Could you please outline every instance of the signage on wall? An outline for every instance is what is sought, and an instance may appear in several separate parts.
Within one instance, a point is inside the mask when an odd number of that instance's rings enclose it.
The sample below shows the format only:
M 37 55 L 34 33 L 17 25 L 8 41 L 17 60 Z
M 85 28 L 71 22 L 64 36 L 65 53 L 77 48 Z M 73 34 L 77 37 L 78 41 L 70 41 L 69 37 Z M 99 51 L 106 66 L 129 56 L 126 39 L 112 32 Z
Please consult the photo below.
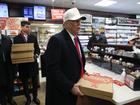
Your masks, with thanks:
M 45 6 L 37 5 L 35 6 L 25 6 L 23 9 L 23 16 L 29 19 L 34 20 L 46 20 L 46 7 Z
M 21 21 L 26 20 L 24 21 L 28 21 L 28 18 L 20 18 L 16 17 L 18 18 L 14 17 L 10 17 L 12 18 L 0 18 L 0 23 L 2 26 L 2 30 L 6 30 L 7 35 L 18 35 L 20 28 L 21 30 L 21 24 L 20 26 L 21 22 Z
M 117 21 L 117 19 L 115 18 L 105 18 L 105 24 L 110 25 L 116 25 Z
M 8 5 L 4 3 L 0 3 L 0 17 L 9 17 L 8 9 Z
M 31 19 L 33 19 L 34 18 L 33 13 L 34 15 L 33 7 L 31 7 L 27 6 L 29 7 L 24 7 L 23 12 L 24 17 Z
M 46 20 L 46 7 L 44 6 L 34 6 L 34 19 L 37 20 Z
M 52 20 L 63 19 L 63 15 L 65 11 L 65 9 L 51 9 L 51 12 Z
M 139 20 L 137 19 L 127 19 L 121 18 L 123 19 L 119 18 L 118 21 L 118 25 L 131 25 L 136 26 L 140 25 L 139 22 Z

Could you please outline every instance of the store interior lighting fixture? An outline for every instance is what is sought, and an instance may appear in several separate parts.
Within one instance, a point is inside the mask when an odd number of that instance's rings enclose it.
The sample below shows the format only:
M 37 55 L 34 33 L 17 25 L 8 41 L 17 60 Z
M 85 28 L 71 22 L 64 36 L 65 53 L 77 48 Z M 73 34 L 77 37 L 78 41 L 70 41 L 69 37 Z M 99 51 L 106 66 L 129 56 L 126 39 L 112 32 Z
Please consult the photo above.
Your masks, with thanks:
M 140 5 L 140 2 L 138 2 L 136 3 Z
M 95 6 L 106 7 L 113 5 L 117 3 L 117 1 L 109 0 L 101 0 L 101 1 L 96 3 L 95 5 L 94 3 Z

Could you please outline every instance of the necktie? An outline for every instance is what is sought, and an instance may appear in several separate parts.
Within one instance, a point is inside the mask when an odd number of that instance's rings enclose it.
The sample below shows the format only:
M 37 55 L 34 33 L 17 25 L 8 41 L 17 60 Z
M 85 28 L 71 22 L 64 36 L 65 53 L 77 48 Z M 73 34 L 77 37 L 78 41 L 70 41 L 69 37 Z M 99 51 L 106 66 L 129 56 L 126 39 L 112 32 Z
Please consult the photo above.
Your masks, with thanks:
M 0 45 L 2 42 L 2 36 L 0 34 Z
M 26 43 L 28 40 L 28 36 L 26 35 L 24 35 L 25 41 Z
M 79 45 L 78 39 L 76 35 L 75 35 L 74 39 L 75 45 L 78 55 L 78 56 L 80 60 L 81 66 L 82 66 L 81 69 L 81 77 L 82 77 L 84 73 L 84 69 L 83 65 L 82 56 Z
M 27 35 L 24 35 L 22 36 L 25 42 L 27 42 Z

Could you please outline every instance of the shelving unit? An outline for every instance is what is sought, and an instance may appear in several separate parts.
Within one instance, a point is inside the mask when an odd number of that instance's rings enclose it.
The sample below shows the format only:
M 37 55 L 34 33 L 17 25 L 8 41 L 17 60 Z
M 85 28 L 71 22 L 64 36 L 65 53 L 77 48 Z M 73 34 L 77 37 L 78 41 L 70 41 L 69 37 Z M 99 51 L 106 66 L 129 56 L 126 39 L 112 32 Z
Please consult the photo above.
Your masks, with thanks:
M 107 38 L 108 44 L 123 45 L 127 45 L 129 37 L 131 37 L 137 34 L 137 30 L 139 25 L 139 21 L 135 19 L 126 19 L 116 18 L 116 24 L 113 24 L 111 23 L 107 25 L 105 25 L 105 34 Z
M 90 36 L 91 38 L 92 34 L 92 15 L 88 14 L 81 14 L 84 15 L 86 18 L 86 20 L 82 20 L 81 23 L 80 32 L 78 33 L 79 39 L 82 45 L 84 52 L 85 52 L 89 51 L 87 50 L 87 46 L 89 39 Z
M 119 45 L 120 44 L 127 45 L 128 41 L 128 38 L 134 36 L 132 35 L 136 35 L 137 31 L 137 27 L 135 26 L 121 26 L 113 25 L 115 26 L 109 25 L 105 25 L 105 30 L 106 28 L 105 33 L 105 34 L 107 38 L 108 43 L 111 44 L 115 44 Z
M 131 69 L 132 71 L 133 67 L 140 67 L 139 62 L 140 62 L 140 58 L 132 52 L 130 51 L 133 51 L 132 46 L 128 45 L 113 45 L 109 44 L 111 45 L 105 44 L 93 44 L 93 47 L 91 51 L 90 50 L 91 54 L 91 59 L 95 59 L 95 61 L 92 63 L 96 63 L 96 59 L 101 62 L 97 63 L 98 66 L 100 63 L 100 67 L 102 64 L 105 65 L 101 67 L 108 69 L 109 69 L 115 72 L 120 74 L 122 72 L 122 68 Z M 99 48 L 101 47 L 105 49 L 105 52 L 102 52 L 98 51 L 98 47 Z M 100 56 L 100 55 L 104 55 L 104 57 L 102 60 Z M 136 46 L 139 48 L 140 48 L 140 46 Z

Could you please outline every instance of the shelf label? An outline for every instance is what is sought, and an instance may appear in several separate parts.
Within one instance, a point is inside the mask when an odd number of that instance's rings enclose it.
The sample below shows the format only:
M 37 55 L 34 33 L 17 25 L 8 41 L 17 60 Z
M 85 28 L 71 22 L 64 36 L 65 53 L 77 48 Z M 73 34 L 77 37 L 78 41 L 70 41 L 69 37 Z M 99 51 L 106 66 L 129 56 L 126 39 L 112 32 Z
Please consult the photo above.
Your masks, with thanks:
M 136 26 L 140 25 L 139 22 L 139 20 L 135 19 L 129 19 L 119 18 L 118 21 L 118 25 L 131 25 Z

